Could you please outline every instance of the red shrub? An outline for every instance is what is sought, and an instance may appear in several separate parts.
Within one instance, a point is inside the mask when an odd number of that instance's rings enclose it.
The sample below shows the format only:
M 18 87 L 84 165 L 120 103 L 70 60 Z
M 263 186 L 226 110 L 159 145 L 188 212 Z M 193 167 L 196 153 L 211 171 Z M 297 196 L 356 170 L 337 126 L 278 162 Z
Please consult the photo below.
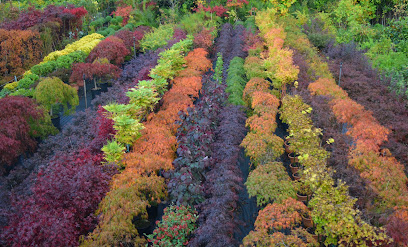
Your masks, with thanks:
M 0 164 L 4 164 L 11 165 L 16 160 L 18 156 L 28 151 L 33 151 L 36 146 L 36 142 L 30 136 L 30 126 L 29 124 L 30 120 L 35 120 L 40 118 L 43 116 L 44 112 L 40 110 L 32 99 L 26 97 L 14 96 L 8 96 L 0 100 Z
M 195 47 L 199 48 L 203 48 L 207 50 L 208 52 L 209 48 L 213 45 L 213 40 L 214 38 L 211 33 L 214 31 L 214 28 L 210 28 L 212 29 L 203 29 L 202 31 L 195 35 L 194 39 L 194 43 Z
M 400 209 L 394 212 L 394 213 L 388 220 L 388 224 L 386 225 L 387 233 L 396 243 L 402 246 L 406 246 L 408 243 L 408 208 L 404 209 Z
M 80 63 L 72 65 L 72 69 L 73 71 L 69 81 L 76 84 L 76 86 L 83 86 L 83 76 L 85 76 L 85 79 L 92 79 L 96 77 L 100 79 L 110 79 L 114 78 L 115 79 L 119 77 L 121 72 L 120 68 L 112 64 L 96 63 Z
M 131 51 L 133 47 L 134 44 L 137 51 L 140 47 L 140 41 L 144 36 L 145 33 L 150 30 L 150 28 L 145 26 L 139 26 L 134 32 L 126 30 L 123 30 L 116 33 L 115 36 L 116 37 L 120 38 L 123 42 L 128 50 Z M 135 41 L 135 45 L 134 43 Z
M 9 216 L 10 221 L 8 226 L 3 233 L 1 237 L 7 241 L 11 246 L 73 246 L 78 245 L 78 240 L 80 235 L 88 233 L 94 227 L 96 222 L 93 213 L 109 188 L 109 183 L 111 175 L 103 170 L 99 165 L 102 158 L 102 155 L 95 156 L 91 155 L 89 151 L 83 150 L 76 154 L 63 154 L 57 155 L 55 160 L 46 169 L 39 172 L 36 183 L 32 188 L 33 194 L 26 199 L 13 201 L 13 211 Z
M 120 7 L 117 7 L 116 11 L 115 11 L 110 14 L 114 14 L 114 15 L 123 17 L 123 21 L 122 24 L 123 26 L 127 24 L 129 19 L 129 16 L 132 10 L 132 6 L 124 6 Z
M 92 51 L 89 55 L 87 59 L 88 62 L 92 62 L 98 58 L 106 58 L 112 63 L 116 65 L 119 65 L 123 63 L 126 56 L 130 54 L 130 52 L 126 47 L 126 46 L 123 41 L 119 38 L 114 36 L 107 38 L 99 43 Z

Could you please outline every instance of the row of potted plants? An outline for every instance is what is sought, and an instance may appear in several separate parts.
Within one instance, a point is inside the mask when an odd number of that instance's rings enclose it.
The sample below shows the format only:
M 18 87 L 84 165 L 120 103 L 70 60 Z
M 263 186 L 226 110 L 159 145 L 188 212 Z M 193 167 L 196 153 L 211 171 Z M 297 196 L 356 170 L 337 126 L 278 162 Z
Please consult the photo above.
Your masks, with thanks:
M 128 99 L 124 94 L 128 88 L 132 87 L 137 83 L 136 79 L 148 79 L 143 70 L 155 64 L 158 58 L 156 54 L 150 52 L 138 56 L 125 66 L 121 76 L 106 93 L 96 97 L 92 103 L 95 107 L 82 112 L 78 112 L 73 115 L 73 120 L 60 134 L 48 138 L 41 143 L 38 150 L 31 158 L 24 160 L 24 169 L 15 169 L 6 179 L 7 183 L 2 189 L 2 193 L 8 193 L 7 188 L 13 187 L 12 205 L 0 205 L 6 210 L 10 225 L 5 230 L 2 239 L 9 240 L 10 245 L 15 243 L 23 245 L 27 243 L 41 245 L 78 245 L 79 236 L 86 234 L 96 226 L 97 219 L 94 213 L 109 188 L 110 177 L 118 170 L 110 166 L 102 166 L 103 156 L 101 149 L 115 132 L 112 120 L 105 118 L 106 111 L 100 106 L 99 111 L 97 105 L 103 105 L 114 100 L 125 103 Z M 42 166 L 40 173 L 35 172 L 30 176 L 30 170 L 36 171 Z M 82 195 L 85 200 L 77 200 L 76 195 Z M 26 196 L 25 191 L 33 191 L 36 192 Z M 19 235 L 22 231 L 33 234 Z M 31 182 L 34 177 L 41 180 Z M 66 157 L 71 157 L 67 161 Z
M 134 141 L 132 151 L 124 156 L 123 162 L 126 168 L 113 178 L 111 190 L 103 200 L 98 211 L 101 215 L 101 220 L 97 229 L 89 235 L 82 245 L 89 246 L 127 242 L 137 244 L 145 243 L 146 239 L 138 235 L 137 228 L 141 229 L 150 224 L 147 209 L 155 205 L 166 197 L 165 179 L 155 174 L 160 170 L 171 169 L 176 143 L 174 134 L 178 126 L 173 123 L 178 119 L 178 111 L 185 110 L 192 105 L 194 98 L 198 96 L 198 92 L 201 87 L 201 77 L 197 76 L 175 77 L 170 90 L 163 95 L 162 106 L 158 112 L 149 114 L 140 138 Z M 165 51 L 162 55 L 162 60 L 150 74 L 158 80 L 160 75 L 167 79 L 177 73 L 160 68 L 166 65 L 169 69 L 180 70 L 182 63 L 178 62 L 178 56 L 176 56 L 172 66 L 167 66 L 164 61 L 170 62 L 171 56 L 165 54 L 175 54 L 175 50 L 180 54 L 190 45 L 185 46 L 186 42 L 191 42 L 191 40 L 184 40 L 175 44 L 172 49 Z M 206 51 L 194 50 L 186 58 L 188 68 L 188 62 L 199 57 L 204 62 L 201 68 L 194 68 L 203 74 L 211 64 L 205 62 Z M 131 222 L 134 217 L 136 226 Z M 129 195 L 135 195 L 130 200 Z M 136 104 L 135 111 L 139 108 Z M 141 185 L 139 181 L 145 181 Z M 136 117 L 138 115 L 130 115 Z
M 290 149 L 299 155 L 299 163 L 305 168 L 301 170 L 302 177 L 300 181 L 303 185 L 308 187 L 314 193 L 308 205 L 312 208 L 311 215 L 316 227 L 316 233 L 325 236 L 325 244 L 334 244 L 347 245 L 354 242 L 360 245 L 368 245 L 368 243 L 379 244 L 383 244 L 389 241 L 383 231 L 366 223 L 361 217 L 359 210 L 355 209 L 354 206 L 356 199 L 349 197 L 348 188 L 341 180 L 335 181 L 332 177 L 333 170 L 329 169 L 325 164 L 329 154 L 320 144 L 320 138 L 321 130 L 313 127 L 313 124 L 308 113 L 311 109 L 309 105 L 305 104 L 299 96 L 291 96 L 287 95 L 283 100 L 281 109 L 280 109 L 282 121 L 289 125 Z
M 70 86 L 63 83 L 59 78 L 55 77 L 43 78 L 40 80 L 39 75 L 43 76 L 47 75 L 54 70 L 56 65 L 56 71 L 66 71 L 73 66 L 73 71 L 71 77 L 71 82 L 75 82 L 74 86 L 83 86 L 84 79 L 94 79 L 95 87 L 98 90 L 96 82 L 100 83 L 104 82 L 107 87 L 106 82 L 119 77 L 121 69 L 115 65 L 109 63 L 111 61 L 118 65 L 124 62 L 124 57 L 130 53 L 124 43 L 127 39 L 128 33 L 124 34 L 117 34 L 125 39 L 114 38 L 114 43 L 108 39 L 100 42 L 101 35 L 89 35 L 67 46 L 64 50 L 51 53 L 44 58 L 44 62 L 38 65 L 33 66 L 31 70 L 26 73 L 25 77 L 17 82 L 17 90 L 10 95 L 19 94 L 24 91 L 25 96 L 35 97 L 37 103 L 46 109 L 49 113 L 55 126 L 59 127 L 59 110 L 62 105 L 66 114 L 70 114 L 74 112 L 75 108 L 78 104 L 78 96 L 76 90 Z M 89 55 L 82 50 L 89 46 L 89 42 L 92 43 L 98 42 L 94 49 Z M 52 131 L 40 130 L 37 127 L 37 131 L 44 132 L 33 136 L 45 138 L 47 133 L 56 133 Z M 139 40 L 143 38 L 144 32 L 148 30 L 143 26 L 134 31 L 140 33 Z M 85 58 L 95 60 L 94 63 L 86 64 L 77 62 L 84 62 Z M 92 90 L 93 99 L 96 94 L 102 92 Z M 16 156 L 14 156 L 6 163 L 10 164 L 11 160 L 15 161 Z M 34 91 L 30 88 L 39 81 Z M 115 50 L 105 48 L 111 45 Z M 44 73 L 43 68 L 51 68 Z M 71 74 L 71 70 L 66 73 Z M 108 91 L 106 86 L 104 91 Z M 68 103 L 70 107 L 68 111 Z M 58 75 L 57 73 L 51 73 Z
M 330 58 L 328 62 L 330 71 L 338 79 L 341 62 L 342 69 L 341 82 L 339 85 L 347 92 L 349 97 L 369 110 L 373 112 L 373 115 L 380 124 L 390 129 L 388 140 L 382 144 L 382 147 L 388 148 L 396 159 L 407 168 L 408 160 L 408 150 L 406 138 L 408 127 L 408 112 L 404 100 L 388 89 L 386 82 L 380 79 L 378 72 L 371 66 L 363 52 L 359 50 L 354 44 L 340 44 L 336 46 L 329 46 L 324 50 L 324 54 Z
M 255 169 L 251 171 L 245 184 L 250 196 L 256 196 L 258 205 L 262 208 L 259 213 L 255 223 L 255 230 L 251 231 L 243 240 L 243 246 L 276 246 L 283 243 L 300 246 L 313 245 L 317 245 L 311 234 L 304 229 L 300 227 L 302 222 L 302 216 L 307 216 L 310 212 L 303 203 L 294 199 L 296 196 L 296 182 L 292 181 L 285 168 L 281 162 L 276 162 L 284 152 L 282 139 L 274 134 L 276 127 L 276 116 L 278 111 L 279 101 L 272 93 L 269 88 L 271 83 L 261 78 L 254 77 L 248 82 L 244 92 L 244 101 L 249 102 L 254 114 L 247 121 L 247 126 L 250 130 L 241 145 L 245 147 L 246 154 L 251 158 L 251 162 Z
M 233 246 L 239 243 L 236 234 L 240 225 L 244 223 L 238 219 L 237 214 L 245 208 L 240 207 L 240 199 L 239 195 L 243 187 L 243 177 L 239 165 L 241 152 L 240 144 L 245 135 L 245 114 L 242 107 L 234 105 L 226 105 L 228 95 L 228 102 L 232 102 L 231 98 L 236 97 L 236 94 L 242 94 L 242 90 L 245 84 L 244 78 L 244 72 L 238 73 L 238 67 L 243 65 L 243 58 L 247 55 L 243 50 L 243 29 L 242 25 L 237 25 L 231 30 L 228 29 L 229 25 L 225 23 L 221 30 L 220 39 L 217 40 L 216 49 L 224 45 L 220 42 L 225 42 L 229 39 L 234 41 L 229 48 L 231 50 L 218 50 L 224 59 L 221 71 L 221 93 L 217 96 L 210 96 L 213 98 L 217 98 L 221 100 L 221 106 L 217 115 L 214 128 L 214 139 L 210 146 L 211 150 L 209 163 L 204 171 L 204 180 L 201 182 L 204 193 L 204 200 L 197 206 L 199 213 L 198 229 L 194 232 L 194 236 L 188 245 L 193 246 Z M 222 76 L 226 70 L 229 74 L 226 78 Z M 210 81 L 208 87 L 217 83 Z M 234 86 L 235 83 L 241 86 Z M 236 90 L 230 91 L 233 87 Z
M 102 199 L 109 190 L 109 183 L 113 174 L 117 172 L 116 167 L 102 165 L 103 157 L 102 148 L 115 132 L 112 120 L 105 118 L 106 111 L 101 107 L 96 107 L 101 103 L 108 102 L 113 99 L 122 100 L 124 92 L 135 85 L 133 78 L 137 78 L 140 71 L 154 63 L 158 59 L 157 55 L 148 53 L 140 55 L 125 66 L 122 76 L 107 93 L 99 96 L 93 102 L 96 109 L 90 108 L 83 112 L 78 112 L 73 115 L 74 119 L 59 134 L 48 138 L 42 142 L 34 156 L 24 161 L 24 168 L 15 170 L 5 179 L 9 182 L 2 188 L 2 193 L 8 193 L 6 188 L 13 187 L 11 205 L 0 205 L 6 210 L 9 221 L 8 227 L 4 229 L 2 237 L 10 245 L 14 244 L 27 245 L 31 244 L 60 246 L 79 245 L 79 235 L 85 235 L 97 226 L 97 218 L 94 213 Z M 36 171 L 40 169 L 40 173 L 34 172 L 30 175 L 31 170 Z M 27 191 L 34 192 L 26 196 Z M 79 194 L 84 200 L 78 199 Z M 18 234 L 24 232 L 28 234 Z
M 36 65 L 35 65 L 29 70 L 24 73 L 22 80 L 27 80 L 26 77 L 30 80 L 31 84 L 26 82 L 24 83 L 14 82 L 7 85 L 5 87 L 3 90 L 7 90 L 7 92 L 12 92 L 21 89 L 21 93 L 26 94 L 27 87 L 31 86 L 37 80 L 33 80 L 33 75 L 38 77 L 46 75 L 52 72 L 58 68 L 65 68 L 76 61 L 80 61 L 91 52 L 92 49 L 101 41 L 102 35 L 96 34 L 92 34 L 86 36 L 75 42 L 66 46 L 64 50 L 53 52 L 44 57 L 43 61 Z M 69 56 L 70 53 L 74 53 L 73 55 Z M 83 51 L 79 54 L 78 51 Z
M 104 147 L 105 157 L 108 162 L 114 162 L 119 163 L 122 159 L 121 153 L 124 153 L 126 145 L 131 145 L 136 139 L 140 137 L 140 131 L 144 128 L 140 121 L 142 121 L 148 113 L 154 109 L 155 105 L 159 102 L 160 98 L 168 89 L 168 80 L 172 79 L 175 74 L 179 73 L 185 61 L 183 57 L 193 43 L 191 39 L 186 39 L 172 46 L 172 48 L 159 54 L 158 66 L 151 70 L 150 77 L 155 79 L 148 81 L 140 81 L 136 87 L 131 89 L 126 93 L 130 100 L 128 104 L 110 104 L 103 107 L 110 113 L 108 117 L 114 121 L 114 127 L 117 131 L 115 139 Z
M 303 172 L 304 179 L 300 182 L 316 193 L 315 197 L 320 196 L 320 199 L 327 197 L 324 205 L 317 200 L 312 199 L 309 204 L 313 206 L 312 216 L 316 224 L 316 233 L 326 235 L 325 244 L 337 243 L 342 244 L 346 244 L 352 241 L 359 241 L 363 243 L 368 239 L 374 242 L 385 238 L 385 234 L 381 233 L 377 234 L 376 229 L 361 220 L 356 210 L 352 208 L 354 201 L 348 196 L 347 189 L 342 188 L 341 184 L 333 189 L 334 181 L 330 175 L 330 171 L 326 168 L 325 163 L 328 153 L 320 147 L 319 134 L 320 130 L 311 128 L 313 127 L 311 119 L 306 116 L 311 110 L 309 106 L 303 103 L 300 97 L 285 96 L 282 100 L 281 119 L 289 125 L 289 133 L 291 138 L 291 149 L 299 154 L 299 161 L 305 168 Z M 335 227 L 339 221 L 344 221 L 339 217 L 332 217 L 328 209 L 333 210 L 340 201 L 344 202 L 349 201 L 342 210 L 338 211 L 339 216 L 345 212 L 350 212 L 350 218 L 342 224 L 348 226 L 344 228 Z M 272 44 L 283 44 L 283 29 L 267 32 L 265 39 L 270 39 Z M 260 238 L 254 233 L 261 232 L 261 228 L 257 228 L 248 239 L 252 241 L 252 237 L 258 242 Z M 269 29 L 274 27 L 273 20 L 268 23 Z M 340 195 L 336 200 L 332 193 L 327 191 L 336 191 L 335 195 Z M 260 201 L 261 203 L 266 199 L 263 194 Z M 265 12 L 262 16 L 264 16 L 261 21 L 265 21 Z M 279 174 L 275 168 L 274 174 Z M 282 200 L 282 198 L 276 198 L 272 197 L 272 199 L 278 199 Z M 247 242 L 248 246 L 254 242 Z M 333 225 L 328 223 L 333 221 Z M 289 72 L 289 76 L 293 75 Z M 271 187 L 272 190 L 276 188 Z
M 276 162 L 284 152 L 282 139 L 274 134 L 277 127 L 276 118 L 280 101 L 275 95 L 280 96 L 285 83 L 288 79 L 282 77 L 280 88 L 274 92 L 270 88 L 273 84 L 263 79 L 274 74 L 268 72 L 273 68 L 264 66 L 256 67 L 255 63 L 263 64 L 265 61 L 259 58 L 260 52 L 267 54 L 264 59 L 279 64 L 282 57 L 271 58 L 273 52 L 261 51 L 262 40 L 256 40 L 249 51 L 250 56 L 246 59 L 244 68 L 249 79 L 243 92 L 242 100 L 249 107 L 251 115 L 245 123 L 250 130 L 241 145 L 245 148 L 246 154 L 251 158 L 251 162 L 255 169 L 251 171 L 245 184 L 247 188 L 249 196 L 256 197 L 258 206 L 262 207 L 255 222 L 255 229 L 246 236 L 243 241 L 243 246 L 276 246 L 281 243 L 300 246 L 317 245 L 311 234 L 301 227 L 302 217 L 308 215 L 309 211 L 303 203 L 295 200 L 296 196 L 296 184 L 289 176 L 284 165 L 280 162 Z M 276 50 L 280 47 L 272 47 Z
M 373 190 L 377 195 L 377 200 L 370 204 L 373 211 L 378 210 L 387 215 L 381 224 L 386 224 L 387 232 L 398 244 L 406 243 L 407 239 L 396 229 L 401 228 L 403 224 L 396 225 L 397 221 L 403 222 L 407 220 L 402 215 L 406 215 L 406 209 L 407 203 L 406 196 L 408 191 L 406 185 L 407 178 L 404 172 L 404 166 L 397 161 L 386 149 L 381 149 L 382 144 L 387 141 L 390 130 L 382 125 L 374 118 L 372 113 L 368 111 L 361 105 L 350 99 L 347 93 L 341 87 L 337 85 L 330 72 L 327 63 L 321 60 L 317 52 L 299 29 L 291 26 L 289 29 L 293 30 L 291 34 L 290 45 L 297 48 L 301 53 L 306 55 L 308 63 L 312 71 L 317 77 L 315 81 L 307 86 L 312 95 L 330 96 L 329 104 L 332 111 L 338 122 L 342 123 L 347 126 L 347 133 L 353 140 L 353 145 L 349 151 L 349 165 L 360 171 L 360 176 L 367 181 L 368 186 L 367 190 Z
M 234 218 L 234 212 L 238 205 L 238 191 L 240 187 L 241 179 L 239 170 L 236 164 L 239 156 L 239 145 L 245 132 L 243 114 L 238 107 L 222 107 L 226 100 L 225 87 L 222 83 L 222 72 L 227 66 L 218 59 L 216 67 L 219 72 L 219 81 L 210 80 L 208 75 L 202 88 L 198 102 L 194 108 L 189 108 L 187 113 L 181 115 L 180 127 L 177 134 L 178 138 L 178 146 L 177 153 L 179 157 L 173 162 L 175 169 L 165 173 L 165 177 L 169 177 L 168 186 L 172 203 L 197 207 L 198 215 L 198 227 L 193 234 L 189 234 L 184 245 L 196 246 L 207 245 L 215 246 L 236 244 L 232 234 L 238 223 Z M 227 27 L 231 25 L 224 25 L 220 32 L 220 37 L 215 45 L 216 49 L 231 39 L 231 32 Z M 236 54 L 243 49 L 239 42 L 235 42 L 231 50 L 220 50 L 219 57 L 230 57 L 232 52 Z M 209 48 L 208 42 L 200 42 L 213 36 L 209 31 L 205 30 L 206 33 L 200 33 L 199 44 Z M 160 246 L 166 243 L 160 240 L 153 246 Z M 243 31 L 238 28 L 232 31 L 238 34 Z M 176 222 L 172 227 L 178 226 Z M 202 36 L 207 34 L 207 38 Z
M 303 177 L 304 184 L 310 188 L 315 194 L 309 205 L 313 208 L 312 215 L 317 227 L 316 232 L 326 236 L 325 244 L 335 243 L 342 244 L 347 244 L 356 240 L 361 244 L 367 244 L 367 241 L 376 244 L 380 241 L 390 242 L 381 229 L 377 229 L 364 222 L 359 215 L 359 211 L 354 209 L 355 200 L 348 195 L 348 189 L 341 181 L 337 182 L 337 186 L 333 187 L 335 182 L 332 178 L 331 171 L 326 166 L 326 161 L 328 154 L 321 146 L 319 137 L 321 130 L 314 128 L 311 119 L 307 115 L 312 109 L 307 105 L 303 103 L 302 99 L 298 96 L 286 96 L 282 102 L 281 117 L 283 121 L 289 125 L 290 148 L 299 155 L 299 163 L 304 166 Z M 346 221 L 341 217 L 332 217 L 330 213 L 340 204 L 345 207 L 333 215 L 340 215 L 347 211 L 350 216 Z M 279 39 L 282 36 L 275 36 Z M 345 222 L 340 225 L 339 222 Z M 338 227 L 339 225 L 347 227 Z

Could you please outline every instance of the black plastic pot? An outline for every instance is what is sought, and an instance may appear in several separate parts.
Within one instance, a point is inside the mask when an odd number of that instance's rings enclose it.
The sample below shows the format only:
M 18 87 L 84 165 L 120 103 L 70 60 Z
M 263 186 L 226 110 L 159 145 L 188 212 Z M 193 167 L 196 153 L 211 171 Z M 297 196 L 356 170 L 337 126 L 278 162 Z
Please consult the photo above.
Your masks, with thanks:
M 103 84 L 99 84 L 99 88 L 100 87 L 102 92 L 107 92 L 108 90 L 108 83 L 101 83 Z
M 101 94 L 102 90 L 101 88 L 96 88 L 98 89 L 93 88 L 92 90 L 91 88 L 92 99 L 95 99 L 96 96 Z
M 58 114 L 57 116 L 53 116 L 51 119 L 53 125 L 59 130 L 61 130 L 60 120 L 60 116 Z

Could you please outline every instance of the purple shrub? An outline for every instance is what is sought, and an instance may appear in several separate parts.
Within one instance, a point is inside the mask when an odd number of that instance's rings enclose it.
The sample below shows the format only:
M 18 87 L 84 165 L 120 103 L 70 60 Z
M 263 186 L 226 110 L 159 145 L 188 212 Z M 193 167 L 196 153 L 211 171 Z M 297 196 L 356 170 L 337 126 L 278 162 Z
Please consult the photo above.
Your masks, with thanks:
M 59 153 L 46 169 L 41 169 L 37 176 L 34 186 L 31 189 L 33 194 L 24 199 L 20 198 L 12 203 L 13 209 L 9 214 L 9 225 L 2 234 L 2 238 L 11 246 L 27 246 L 31 245 L 54 246 L 70 246 L 77 245 L 79 236 L 93 229 L 96 219 L 93 213 L 101 200 L 109 189 L 109 182 L 113 172 L 106 167 L 100 166 L 101 159 L 101 155 L 93 155 L 87 150 L 83 150 L 76 153 Z
M 239 146 L 246 134 L 245 122 L 246 118 L 242 110 L 237 106 L 228 106 L 224 108 L 219 116 L 220 123 L 216 131 L 216 138 L 215 142 L 212 146 L 213 152 L 213 163 L 212 170 L 207 173 L 204 188 L 207 199 L 201 203 L 198 207 L 200 211 L 199 218 L 199 227 L 195 233 L 195 237 L 190 243 L 191 246 L 232 246 L 237 244 L 232 237 L 238 223 L 234 218 L 235 212 L 238 208 L 239 190 L 243 188 L 241 171 L 238 166 L 238 162 L 240 151 Z
M 208 78 L 201 91 L 201 96 L 195 107 L 188 109 L 188 114 L 182 113 L 180 116 L 180 126 L 177 133 L 178 146 L 177 153 L 179 157 L 173 162 L 174 166 L 174 170 L 170 171 L 166 176 L 170 177 L 168 188 L 171 199 L 178 204 L 189 204 L 194 205 L 200 202 L 204 199 L 204 193 L 202 184 L 206 172 L 211 164 L 212 151 L 210 146 L 214 141 L 215 135 L 214 131 L 221 108 L 221 104 L 225 101 L 226 96 L 224 92 L 225 86 L 216 83 L 208 80 Z
M 325 54 L 330 57 L 329 67 L 336 79 L 339 75 L 340 64 L 342 61 L 342 73 L 340 86 L 348 93 L 349 97 L 369 110 L 373 112 L 373 116 L 384 126 L 388 128 L 393 132 L 388 136 L 389 141 L 383 144 L 383 148 L 388 148 L 396 159 L 408 169 L 408 112 L 403 98 L 399 97 L 389 90 L 385 84 L 379 77 L 377 71 L 373 69 L 362 51 L 358 51 L 356 45 L 352 43 L 350 44 L 343 44 L 336 46 L 330 46 L 326 49 Z
M 244 34 L 245 28 L 241 25 L 237 25 L 234 29 L 231 24 L 227 23 L 223 25 L 218 38 L 216 42 L 215 49 L 215 54 L 222 53 L 224 69 L 223 70 L 223 81 L 225 82 L 228 73 L 227 70 L 229 66 L 231 60 L 235 57 L 239 57 L 244 58 L 247 56 L 247 52 L 244 51 L 245 42 L 244 39 Z

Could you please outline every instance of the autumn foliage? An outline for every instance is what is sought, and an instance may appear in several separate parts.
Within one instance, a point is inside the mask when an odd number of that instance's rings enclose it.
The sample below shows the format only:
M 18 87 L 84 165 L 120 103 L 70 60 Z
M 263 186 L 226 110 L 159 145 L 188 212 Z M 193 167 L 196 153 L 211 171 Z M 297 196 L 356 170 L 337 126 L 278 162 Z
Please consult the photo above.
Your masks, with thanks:
M 212 33 L 214 30 L 215 29 L 210 29 L 204 28 L 204 29 L 194 36 L 194 45 L 198 48 L 203 48 L 207 50 L 213 45 L 213 41 L 214 37 L 213 37 Z
M 201 76 L 191 77 L 176 77 L 170 90 L 163 95 L 162 106 L 157 113 L 150 113 L 147 117 L 142 132 L 142 136 L 133 143 L 133 150 L 125 155 L 123 161 L 126 167 L 124 171 L 113 178 L 111 190 L 102 202 L 98 211 L 104 213 L 97 229 L 83 242 L 83 246 L 96 246 L 106 244 L 114 244 L 123 239 L 130 242 L 131 238 L 137 235 L 137 231 L 135 227 L 131 222 L 132 218 L 138 215 L 143 218 L 147 217 L 146 207 L 158 202 L 165 197 L 167 193 L 164 184 L 164 179 L 153 174 L 161 170 L 167 170 L 173 168 L 172 163 L 175 157 L 177 142 L 175 135 L 177 130 L 178 125 L 174 122 L 179 119 L 178 111 L 184 111 L 189 107 L 193 106 L 194 98 L 198 96 L 198 92 L 201 87 Z M 196 54 L 196 57 L 209 67 L 199 66 L 196 71 L 191 73 L 200 75 L 212 65 L 206 57 L 207 53 L 200 50 L 196 50 L 189 53 Z M 145 239 L 138 237 L 131 242 L 139 244 L 146 243 Z M 131 195 L 131 198 L 124 195 Z M 147 193 L 151 197 L 146 197 Z
M 404 184 L 408 180 L 404 173 L 404 168 L 394 157 L 384 157 L 380 155 L 380 148 L 383 143 L 388 140 L 389 129 L 379 124 L 377 120 L 373 117 L 371 112 L 367 111 L 363 106 L 348 98 L 346 93 L 333 80 L 326 79 L 326 84 L 321 84 L 322 80 L 309 84 L 309 90 L 314 94 L 330 94 L 335 98 L 331 100 L 332 110 L 338 121 L 347 124 L 348 128 L 347 134 L 354 138 L 355 144 L 354 148 L 351 148 L 349 164 L 361 171 L 360 176 L 370 181 L 370 186 L 383 199 L 382 205 L 391 208 L 397 205 L 406 205 L 408 202 L 408 190 Z
M 10 224 L 1 235 L 11 246 L 45 245 L 52 246 L 73 246 L 78 245 L 79 236 L 88 232 L 94 225 L 96 218 L 93 213 L 100 201 L 108 190 L 110 175 L 108 171 L 100 166 L 102 155 L 93 155 L 87 150 L 82 150 L 77 153 L 61 154 L 53 160 L 48 168 L 41 169 L 32 188 L 32 194 L 26 198 L 13 201 L 13 205 L 14 211 L 10 213 Z
M 131 11 L 134 11 L 133 10 L 132 6 L 119 6 L 121 7 L 117 7 L 116 11 L 112 12 L 114 15 L 123 17 L 123 19 L 122 26 L 126 25 L 129 19 L 129 14 L 130 16 Z
M 139 51 L 140 45 L 140 41 L 144 36 L 144 34 L 150 30 L 150 27 L 144 26 L 138 26 L 135 31 L 122 30 L 117 32 L 114 36 L 120 38 L 123 42 L 128 50 L 130 51 L 134 48 Z
M 12 75 L 19 75 L 23 74 L 25 70 L 30 68 L 30 66 L 38 63 L 42 57 L 42 47 L 43 43 L 38 32 L 34 32 L 30 30 L 15 30 L 9 31 L 4 29 L 0 29 L 0 77 Z
M 255 224 L 255 230 L 250 232 L 244 239 L 243 242 L 244 246 L 279 246 L 277 240 L 275 243 L 274 239 L 285 239 L 285 242 L 291 242 L 297 246 L 306 246 L 304 242 L 299 238 L 290 235 L 286 236 L 278 231 L 294 229 L 302 223 L 302 216 L 307 215 L 308 213 L 308 208 L 302 203 L 292 198 L 288 198 L 280 204 L 276 203 L 270 204 L 260 211 Z
M 11 96 L 0 99 L 0 124 L 1 128 L 0 133 L 0 169 L 4 169 L 3 165 L 10 165 L 15 162 L 18 156 L 25 153 L 27 151 L 33 151 L 37 144 L 30 134 L 32 130 L 30 126 L 33 122 L 44 117 L 45 111 L 39 108 L 33 100 L 26 97 Z
M 117 37 L 113 36 L 111 36 L 102 41 L 92 50 L 87 59 L 87 62 L 91 63 L 97 59 L 98 58 L 106 58 L 112 63 L 116 65 L 119 65 L 123 63 L 126 56 L 130 54 L 130 52 L 124 43 L 123 40 Z
M 258 78 L 253 78 L 247 83 L 243 93 L 243 101 L 254 111 L 252 116 L 247 119 L 246 126 L 250 127 L 250 131 L 244 139 L 241 146 L 245 147 L 246 154 L 250 157 L 253 164 L 256 165 L 268 162 L 273 161 L 278 157 L 283 154 L 283 140 L 274 134 L 274 132 L 277 126 L 276 121 L 276 116 L 280 102 L 276 96 L 272 95 L 269 89 L 270 83 L 264 79 Z
M 83 80 L 85 75 L 85 79 L 94 79 L 98 78 L 98 80 L 104 79 L 107 80 L 114 79 L 118 78 L 122 70 L 115 65 L 108 63 L 101 63 L 97 61 L 93 63 L 78 63 L 73 65 L 72 68 L 73 71 L 70 78 L 70 82 L 78 86 L 83 86 Z

